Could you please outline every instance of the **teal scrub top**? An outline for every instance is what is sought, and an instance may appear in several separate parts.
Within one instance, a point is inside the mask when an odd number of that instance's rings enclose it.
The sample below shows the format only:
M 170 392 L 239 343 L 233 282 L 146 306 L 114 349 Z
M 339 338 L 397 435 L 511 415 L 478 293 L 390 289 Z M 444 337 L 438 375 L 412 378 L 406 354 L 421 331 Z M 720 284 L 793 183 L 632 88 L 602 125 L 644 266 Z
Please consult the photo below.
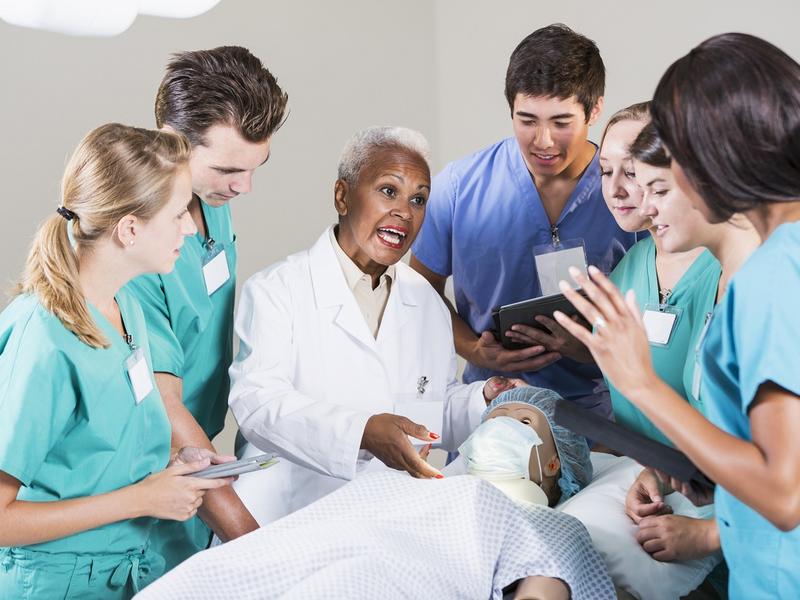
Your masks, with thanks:
M 16 297 L 0 316 L 0 469 L 22 482 L 17 498 L 22 501 L 48 502 L 103 494 L 132 484 L 165 468 L 169 459 L 171 430 L 161 397 L 156 386 L 137 406 L 125 363 L 133 353 L 115 328 L 90 304 L 91 315 L 112 345 L 108 348 L 93 348 L 82 342 L 32 295 Z M 104 554 L 144 548 L 155 519 L 145 517 L 121 521 L 47 542 L 31 545 L 26 548 L 52 553 Z M 121 289 L 116 298 L 126 329 L 151 365 L 147 333 L 142 312 L 135 298 Z
M 183 402 L 211 440 L 223 429 L 228 405 L 229 382 L 228 369 L 232 361 L 234 297 L 235 293 L 236 252 L 229 205 L 212 208 L 201 200 L 200 204 L 205 221 L 208 238 L 203 238 L 199 233 L 186 239 L 173 271 L 166 275 L 150 274 L 138 277 L 128 284 L 128 289 L 134 293 L 140 302 L 146 319 L 150 339 L 154 371 L 169 373 L 183 380 Z M 214 239 L 214 249 L 224 248 L 231 278 L 209 296 L 205 283 L 202 269 L 209 256 L 209 239 Z
M 691 395 L 691 385 L 687 388 L 684 382 L 687 363 L 693 368 L 695 354 L 694 350 L 706 322 L 706 317 L 714 305 L 721 269 L 719 262 L 707 249 L 696 259 L 673 288 L 666 304 L 681 311 L 675 322 L 668 346 L 650 345 L 653 367 L 657 375 L 682 397 L 702 411 L 701 403 Z M 659 305 L 660 301 L 656 268 L 656 246 L 651 236 L 634 245 L 611 273 L 610 278 L 624 294 L 633 288 L 641 311 L 648 305 Z M 673 445 L 646 416 L 609 383 L 609 387 L 615 420 L 626 427 L 665 444 Z
M 800 371 L 798 364 L 800 341 L 800 315 L 798 311 L 800 292 L 800 222 L 780 225 L 734 276 L 724 297 L 714 314 L 702 350 L 702 392 L 710 420 L 726 432 L 748 441 L 752 440 L 748 411 L 761 385 L 772 382 L 800 397 Z M 788 532 L 782 532 L 722 487 L 717 485 L 715 500 L 723 552 L 730 568 L 729 590 L 731 599 L 796 598 L 800 589 L 800 527 Z

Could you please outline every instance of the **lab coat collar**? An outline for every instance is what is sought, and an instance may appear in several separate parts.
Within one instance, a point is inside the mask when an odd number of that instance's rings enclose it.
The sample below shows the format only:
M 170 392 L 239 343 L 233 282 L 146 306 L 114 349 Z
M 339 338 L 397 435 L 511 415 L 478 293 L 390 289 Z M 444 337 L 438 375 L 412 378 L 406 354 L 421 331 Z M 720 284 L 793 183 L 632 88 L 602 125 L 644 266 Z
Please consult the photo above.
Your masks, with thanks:
M 331 242 L 330 227 L 324 232 L 309 251 L 309 262 L 316 304 L 319 309 L 341 307 L 339 311 L 334 313 L 333 320 L 351 335 L 370 348 L 376 349 L 376 340 L 370 332 L 351 290 L 349 288 Z M 396 278 L 391 290 L 378 335 L 378 341 L 393 335 L 413 316 L 407 308 L 420 304 L 413 291 L 421 284 L 416 280 L 419 276 L 403 263 L 397 263 L 395 272 Z

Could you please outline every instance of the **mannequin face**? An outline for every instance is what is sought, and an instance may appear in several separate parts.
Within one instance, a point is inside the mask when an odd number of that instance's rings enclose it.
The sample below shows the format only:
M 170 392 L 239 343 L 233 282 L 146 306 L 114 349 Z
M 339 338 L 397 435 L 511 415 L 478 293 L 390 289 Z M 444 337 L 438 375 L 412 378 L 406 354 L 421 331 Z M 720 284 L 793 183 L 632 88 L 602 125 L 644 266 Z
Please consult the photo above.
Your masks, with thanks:
M 498 406 L 488 415 L 489 419 L 501 416 L 511 417 L 532 428 L 544 443 L 538 449 L 543 473 L 539 473 L 539 465 L 536 454 L 536 447 L 532 448 L 529 463 L 529 476 L 530 480 L 540 485 L 553 506 L 560 496 L 557 481 L 560 474 L 560 463 L 552 432 L 546 417 L 540 410 L 527 403 L 509 403 Z

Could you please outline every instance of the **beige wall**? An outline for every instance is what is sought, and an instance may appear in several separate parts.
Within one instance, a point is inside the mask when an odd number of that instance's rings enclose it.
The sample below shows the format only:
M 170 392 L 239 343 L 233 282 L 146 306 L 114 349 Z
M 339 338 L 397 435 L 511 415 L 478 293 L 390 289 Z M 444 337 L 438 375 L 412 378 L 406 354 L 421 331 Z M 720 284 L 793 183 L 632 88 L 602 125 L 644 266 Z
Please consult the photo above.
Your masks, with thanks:
M 661 75 L 672 62 L 711 35 L 731 31 L 747 32 L 766 38 L 800 61 L 800 38 L 797 34 L 800 6 L 797 0 L 672 0 L 665 2 L 614 0 L 599 2 L 568 0 L 553 2 L 514 0 L 439 0 L 434 3 L 436 41 L 435 49 L 437 92 L 437 159 L 448 161 L 489 144 L 511 134 L 510 116 L 503 92 L 505 71 L 510 54 L 522 38 L 537 28 L 555 22 L 562 22 L 596 41 L 606 64 L 607 76 L 605 111 L 590 135 L 597 141 L 608 116 L 619 108 L 650 98 Z
M 410 0 L 401 3 L 384 0 L 303 0 L 291 2 L 224 0 L 212 11 L 191 21 L 141 18 L 123 35 L 108 39 L 82 39 L 17 28 L 0 22 L 0 167 L 4 229 L 0 279 L 3 288 L 19 273 L 35 225 L 57 205 L 59 180 L 67 156 L 85 131 L 108 120 L 152 127 L 152 102 L 168 53 L 232 43 L 249 47 L 272 70 L 288 93 L 291 114 L 285 127 L 274 137 L 271 161 L 257 172 L 254 192 L 233 202 L 240 255 L 240 280 L 289 253 L 307 247 L 332 219 L 331 194 L 338 154 L 346 138 L 356 129 L 375 124 L 400 124 L 420 129 L 433 144 L 435 167 L 510 134 L 510 122 L 502 91 L 508 56 L 520 39 L 535 28 L 559 20 L 597 40 L 609 71 L 604 119 L 616 108 L 647 98 L 667 65 L 705 37 L 726 30 L 748 31 L 765 37 L 800 58 L 800 39 L 795 32 L 800 10 L 795 0 L 765 2 L 677 0 L 667 3 L 616 1 L 601 3 L 574 0 L 548 3 L 525 0 Z M 231 447 L 228 431 L 222 446 Z
M 153 99 L 169 53 L 232 43 L 250 48 L 270 68 L 289 95 L 290 116 L 285 126 L 275 135 L 270 162 L 256 172 L 253 193 L 232 203 L 240 247 L 242 279 L 286 254 L 307 247 L 333 218 L 332 193 L 338 155 L 347 137 L 357 129 L 376 124 L 404 124 L 434 137 L 433 70 L 428 66 L 433 52 L 433 25 L 426 0 L 404 1 L 402 9 L 384 0 L 275 2 L 269 1 L 224 0 L 209 13 L 189 21 L 140 17 L 126 33 L 114 38 L 76 38 L 14 27 L 0 21 L 0 160 L 6 236 L 0 271 L 0 283 L 18 275 L 35 225 L 58 204 L 59 180 L 67 157 L 84 133 L 103 122 L 114 121 L 153 127 Z

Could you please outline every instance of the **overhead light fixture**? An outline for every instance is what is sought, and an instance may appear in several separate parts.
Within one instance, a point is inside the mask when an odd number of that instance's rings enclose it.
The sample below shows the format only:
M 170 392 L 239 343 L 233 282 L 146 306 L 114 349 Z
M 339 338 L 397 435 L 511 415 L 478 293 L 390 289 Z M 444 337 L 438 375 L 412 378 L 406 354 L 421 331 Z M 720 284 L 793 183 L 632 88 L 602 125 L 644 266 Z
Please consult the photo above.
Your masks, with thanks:
M 218 4 L 220 0 L 138 0 L 138 14 L 175 18 L 189 18 L 197 16 L 206 12 Z
M 138 14 L 176 18 L 188 18 L 203 14 L 218 4 L 220 0 L 0 0 L 0 19 L 13 25 L 79 36 L 112 36 L 120 34 L 129 28 Z

